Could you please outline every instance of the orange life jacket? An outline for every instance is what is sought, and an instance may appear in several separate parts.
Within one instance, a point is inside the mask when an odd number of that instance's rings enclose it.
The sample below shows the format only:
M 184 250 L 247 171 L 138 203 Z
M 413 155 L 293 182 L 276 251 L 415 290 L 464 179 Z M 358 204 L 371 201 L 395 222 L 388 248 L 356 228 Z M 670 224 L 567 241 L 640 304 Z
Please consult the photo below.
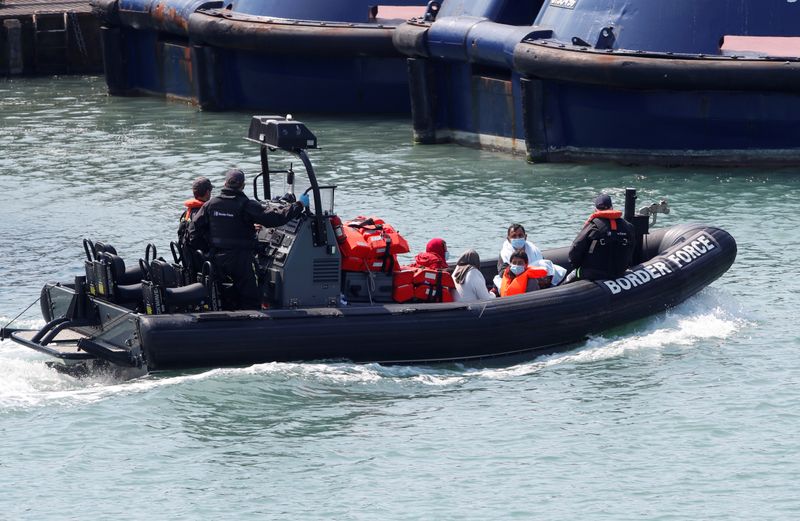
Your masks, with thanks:
M 187 208 L 180 218 L 181 221 L 190 221 L 193 213 L 197 210 L 202 207 L 205 202 L 194 198 L 184 201 L 183 205 Z
M 616 220 L 622 218 L 622 211 L 618 210 L 608 209 L 610 210 L 599 210 L 594 212 L 587 220 L 584 225 L 589 224 L 593 219 L 597 218 L 601 218 L 608 219 L 610 223 L 610 230 L 617 230 L 617 224 Z
M 395 255 L 402 253 L 407 253 L 409 250 L 407 241 L 390 225 L 378 218 L 360 216 L 353 220 L 346 222 L 343 228 L 343 239 L 340 244 L 340 249 L 342 256 L 342 269 L 346 271 L 378 271 L 391 272 L 400 268 Z
M 414 271 L 410 269 L 403 269 L 393 273 L 393 300 L 396 302 L 405 302 L 414 298 L 414 286 L 413 281 L 414 275 Z
M 451 275 L 448 271 L 421 268 L 417 269 L 407 268 L 393 273 L 393 299 L 397 302 L 405 302 L 412 299 L 423 302 L 452 302 L 455 285 Z
M 543 268 L 533 267 L 529 266 L 524 272 L 511 279 L 511 272 L 510 267 L 506 269 L 503 276 L 500 291 L 500 296 L 502 297 L 526 293 L 529 279 L 537 279 L 547 276 L 547 270 Z

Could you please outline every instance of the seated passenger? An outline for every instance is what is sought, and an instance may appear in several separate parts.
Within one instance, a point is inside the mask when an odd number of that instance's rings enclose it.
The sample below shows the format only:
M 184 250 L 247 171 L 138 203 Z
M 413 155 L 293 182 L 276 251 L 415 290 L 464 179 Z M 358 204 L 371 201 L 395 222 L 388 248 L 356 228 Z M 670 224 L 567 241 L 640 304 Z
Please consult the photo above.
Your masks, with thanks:
M 504 272 L 500 288 L 500 296 L 502 297 L 520 294 L 540 289 L 540 287 L 538 279 L 547 275 L 547 270 L 538 266 L 535 267 L 528 264 L 528 256 L 524 251 L 519 250 L 512 253 L 510 259 L 510 263 Z
M 547 275 L 538 279 L 540 288 L 543 289 L 556 286 L 562 282 L 566 273 L 565 269 L 549 260 L 545 259 L 535 264 L 547 271 Z
M 436 270 L 448 268 L 447 260 L 449 256 L 446 243 L 442 238 L 434 238 L 429 241 L 426 247 L 426 251 L 417 255 L 414 261 L 408 268 L 426 268 Z
M 210 199 L 213 187 L 209 179 L 205 177 L 199 177 L 194 180 L 192 186 L 193 198 L 186 200 L 183 204 L 187 209 L 179 216 L 178 239 L 178 244 L 183 245 L 186 241 L 186 233 L 188 226 L 204 203 Z
M 515 251 L 524 251 L 529 259 L 529 265 L 536 268 L 540 262 L 544 260 L 541 252 L 537 246 L 531 242 L 527 240 L 527 235 L 524 228 L 521 224 L 515 223 L 508 228 L 507 237 L 501 247 L 500 254 L 498 258 L 498 275 L 493 280 L 495 287 L 500 288 L 503 274 L 510 261 L 511 254 Z M 554 270 L 554 285 L 559 284 L 563 279 L 566 274 L 567 270 L 557 264 L 553 264 Z
M 454 300 L 458 302 L 473 302 L 492 299 L 495 298 L 495 294 L 489 291 L 486 286 L 486 281 L 480 270 L 480 256 L 475 250 L 471 249 L 463 253 L 459 258 L 456 266 L 452 274 L 456 289 L 454 296 Z
M 501 276 L 503 270 L 510 262 L 511 254 L 516 251 L 521 250 L 526 254 L 530 264 L 534 264 L 538 261 L 543 259 L 542 254 L 538 247 L 531 242 L 527 240 L 527 234 L 522 224 L 515 223 L 508 227 L 506 240 L 503 242 L 498 260 L 498 272 Z

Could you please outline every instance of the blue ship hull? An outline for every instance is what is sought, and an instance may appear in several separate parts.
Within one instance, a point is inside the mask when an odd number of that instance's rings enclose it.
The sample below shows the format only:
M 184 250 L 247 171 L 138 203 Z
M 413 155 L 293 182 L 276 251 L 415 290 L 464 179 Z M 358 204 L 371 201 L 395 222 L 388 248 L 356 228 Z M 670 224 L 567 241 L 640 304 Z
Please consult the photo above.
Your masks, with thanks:
M 470 3 L 459 0 L 446 0 L 435 22 L 410 21 L 396 30 L 395 44 L 409 59 L 415 141 L 426 143 L 450 141 L 526 154 L 531 161 L 616 161 L 624 163 L 695 164 L 800 164 L 800 143 L 796 123 L 800 114 L 800 63 L 797 57 L 765 56 L 763 51 L 748 52 L 746 48 L 726 48 L 725 40 L 745 37 L 745 46 L 762 44 L 749 35 L 792 36 L 796 31 L 790 22 L 798 17 L 797 7 L 789 3 L 767 6 L 723 0 L 701 3 L 680 0 L 665 16 L 662 3 L 654 1 L 548 0 L 531 25 L 528 12 L 506 24 L 496 21 L 504 6 L 515 2 L 500 0 Z
M 409 113 L 406 61 L 392 45 L 392 32 L 400 20 L 370 19 L 366 0 L 352 0 L 333 3 L 305 2 L 235 2 L 223 10 L 221 2 L 122 0 L 94 0 L 95 9 L 104 19 L 103 37 L 106 77 L 110 93 L 117 95 L 149 94 L 184 99 L 213 110 L 254 109 L 281 112 L 360 113 Z M 421 0 L 393 0 L 393 4 L 412 6 L 421 4 Z

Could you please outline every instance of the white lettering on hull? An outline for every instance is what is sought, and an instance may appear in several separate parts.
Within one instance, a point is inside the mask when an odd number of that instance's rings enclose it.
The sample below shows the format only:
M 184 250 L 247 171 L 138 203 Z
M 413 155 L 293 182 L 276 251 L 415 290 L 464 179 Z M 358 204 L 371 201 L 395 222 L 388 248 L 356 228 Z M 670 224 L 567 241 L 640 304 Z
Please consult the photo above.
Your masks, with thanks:
M 703 234 L 677 250 L 666 257 L 674 266 L 674 268 L 662 261 L 657 261 L 640 267 L 627 273 L 622 277 L 612 280 L 606 280 L 602 283 L 615 295 L 633 288 L 644 285 L 665 275 L 673 273 L 675 269 L 681 269 L 717 247 L 711 238 Z

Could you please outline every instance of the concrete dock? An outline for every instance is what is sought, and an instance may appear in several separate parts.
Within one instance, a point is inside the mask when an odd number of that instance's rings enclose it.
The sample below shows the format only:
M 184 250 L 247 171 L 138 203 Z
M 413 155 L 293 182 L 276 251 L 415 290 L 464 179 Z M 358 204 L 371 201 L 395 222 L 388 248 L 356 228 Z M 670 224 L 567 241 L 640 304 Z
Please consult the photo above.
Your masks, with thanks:
M 0 76 L 84 73 L 102 73 L 102 54 L 99 33 L 100 21 L 94 17 L 88 0 L 64 0 L 53 2 L 42 0 L 0 0 Z

